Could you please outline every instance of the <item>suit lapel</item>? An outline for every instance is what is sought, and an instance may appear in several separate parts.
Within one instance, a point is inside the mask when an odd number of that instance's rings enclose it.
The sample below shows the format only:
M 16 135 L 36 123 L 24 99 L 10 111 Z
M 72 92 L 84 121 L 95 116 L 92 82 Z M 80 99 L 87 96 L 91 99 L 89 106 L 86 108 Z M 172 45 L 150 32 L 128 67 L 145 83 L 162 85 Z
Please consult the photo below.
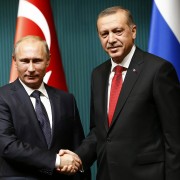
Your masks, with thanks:
M 33 129 L 33 133 L 36 133 L 39 139 L 35 139 L 38 141 L 39 141 L 39 145 L 43 147 L 46 143 L 43 133 L 40 126 L 37 118 L 36 113 L 33 106 L 29 96 L 22 85 L 18 79 L 13 83 L 12 84 L 12 89 L 11 87 L 12 93 L 12 95 L 15 100 L 17 104 L 18 110 L 19 108 L 20 113 L 24 114 L 24 119 L 23 117 L 22 121 L 27 121 L 27 123 L 30 129 Z
M 123 83 L 122 89 L 117 103 L 115 111 L 112 122 L 111 127 L 115 122 L 116 120 L 118 115 L 122 109 L 124 105 L 127 100 L 127 99 L 135 84 L 140 74 L 142 69 L 143 61 L 142 54 L 143 54 L 141 50 L 137 48 L 134 55 L 132 59 L 129 67 L 127 71 L 125 79 Z
M 51 106 L 52 114 L 52 135 L 51 144 L 50 148 L 51 147 L 55 139 L 56 135 L 55 133 L 59 131 L 57 129 L 56 131 L 57 125 L 56 126 L 57 121 L 55 120 L 59 119 L 59 117 L 61 112 L 59 111 L 63 108 L 59 107 L 61 106 L 60 104 L 61 100 L 60 102 L 60 98 L 57 94 L 56 96 L 56 92 L 53 91 L 55 90 L 47 85 L 45 85 L 45 87 L 47 91 L 49 98 Z
M 102 92 L 101 95 L 102 95 L 101 100 L 102 98 L 102 106 L 100 107 L 104 108 L 102 110 L 103 113 L 101 113 L 105 116 L 101 119 L 105 120 L 104 123 L 104 125 L 107 132 L 108 130 L 108 124 L 107 109 L 107 102 L 108 92 L 108 88 L 109 76 L 111 68 L 111 62 L 109 59 L 106 64 L 105 65 L 105 66 L 100 74 L 101 76 L 101 88 L 100 92 Z

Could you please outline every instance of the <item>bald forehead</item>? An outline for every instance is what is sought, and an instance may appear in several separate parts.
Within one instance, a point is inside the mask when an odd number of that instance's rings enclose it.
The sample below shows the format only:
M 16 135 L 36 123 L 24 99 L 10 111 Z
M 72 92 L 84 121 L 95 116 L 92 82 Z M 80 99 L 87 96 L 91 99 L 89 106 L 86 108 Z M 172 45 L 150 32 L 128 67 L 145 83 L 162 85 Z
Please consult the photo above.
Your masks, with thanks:
M 22 41 L 18 44 L 17 43 L 16 49 L 16 53 L 17 53 L 23 50 L 31 48 L 32 49 L 36 49 L 34 48 L 38 49 L 42 49 L 43 47 L 43 43 L 40 41 L 32 39 L 29 39 Z
M 41 51 L 44 55 L 42 56 L 45 56 L 47 60 L 48 59 L 50 58 L 50 54 L 49 49 L 46 42 L 39 37 L 37 36 L 27 36 L 23 38 L 18 41 L 15 45 L 13 53 L 13 57 L 16 58 L 17 54 L 21 51 L 21 52 L 25 50 L 26 48 L 26 50 L 31 48 L 31 49 L 36 48 L 36 49 Z
M 20 46 L 28 45 L 37 44 L 41 45 L 42 44 L 43 46 L 43 42 L 37 39 L 33 38 L 27 38 L 29 39 L 24 39 L 18 43 L 16 44 L 16 48 Z

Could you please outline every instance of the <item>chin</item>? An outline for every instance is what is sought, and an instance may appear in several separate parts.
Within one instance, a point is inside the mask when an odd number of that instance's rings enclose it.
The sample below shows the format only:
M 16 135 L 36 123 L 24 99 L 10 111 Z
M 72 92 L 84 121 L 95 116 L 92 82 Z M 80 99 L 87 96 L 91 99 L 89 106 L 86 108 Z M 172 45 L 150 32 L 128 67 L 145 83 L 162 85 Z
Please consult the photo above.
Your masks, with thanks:
M 118 52 L 116 53 L 111 53 L 109 54 L 111 58 L 118 59 L 122 59 L 120 58 L 124 57 L 122 53 Z
M 25 82 L 26 85 L 32 88 L 36 87 L 35 88 L 38 86 L 39 82 L 40 81 L 35 80 L 29 80 Z
M 113 60 L 118 60 L 122 57 L 118 56 L 112 56 L 114 55 L 110 56 Z
M 40 85 L 33 83 L 29 83 L 28 86 L 29 87 L 33 89 L 37 89 L 41 86 Z
M 122 55 L 123 54 L 117 51 L 115 52 L 109 52 L 108 54 L 112 57 L 116 58 Z

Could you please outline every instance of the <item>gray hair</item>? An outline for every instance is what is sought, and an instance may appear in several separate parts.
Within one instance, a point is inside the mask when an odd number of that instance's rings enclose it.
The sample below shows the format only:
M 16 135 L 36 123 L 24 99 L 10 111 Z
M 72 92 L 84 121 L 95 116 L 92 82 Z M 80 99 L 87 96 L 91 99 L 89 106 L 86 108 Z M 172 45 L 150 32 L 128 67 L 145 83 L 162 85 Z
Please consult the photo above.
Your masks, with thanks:
M 41 38 L 42 37 L 31 35 L 27 35 L 29 36 L 25 36 L 18 41 L 16 43 L 14 46 L 13 52 L 12 55 L 16 60 L 16 55 L 19 47 L 21 43 L 29 39 L 34 41 L 38 41 L 42 43 L 45 54 L 46 60 L 47 58 L 49 61 L 50 56 L 50 51 L 48 47 L 47 42 Z

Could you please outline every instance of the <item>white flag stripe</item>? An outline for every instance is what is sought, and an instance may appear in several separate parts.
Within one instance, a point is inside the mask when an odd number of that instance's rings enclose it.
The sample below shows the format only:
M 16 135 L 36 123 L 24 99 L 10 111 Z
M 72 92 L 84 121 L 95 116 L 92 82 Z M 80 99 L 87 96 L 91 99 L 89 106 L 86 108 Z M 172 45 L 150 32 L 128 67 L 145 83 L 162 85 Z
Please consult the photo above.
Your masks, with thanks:
M 43 81 L 47 84 L 49 80 L 52 73 L 52 71 L 48 71 L 47 73 L 46 71 L 45 77 L 44 75 Z
M 158 8 L 160 12 L 169 26 L 172 31 L 180 43 L 180 22 L 179 24 L 180 18 L 179 20 L 180 16 L 180 0 L 155 0 L 156 5 Z

